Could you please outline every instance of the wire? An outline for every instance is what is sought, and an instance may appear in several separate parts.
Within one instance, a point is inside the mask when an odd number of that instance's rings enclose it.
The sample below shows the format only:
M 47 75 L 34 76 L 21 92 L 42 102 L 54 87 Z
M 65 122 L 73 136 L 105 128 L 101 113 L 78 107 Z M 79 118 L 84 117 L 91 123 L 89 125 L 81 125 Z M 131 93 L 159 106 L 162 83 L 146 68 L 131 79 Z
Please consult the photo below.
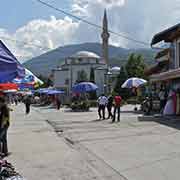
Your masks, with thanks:
M 55 10 L 69 16 L 73 17 L 73 18 L 88 24 L 95 27 L 99 29 L 103 29 L 103 27 L 87 20 L 74 15 L 61 9 L 56 7 L 49 3 L 45 2 L 41 0 L 34 0 L 44 5 L 45 6 Z M 141 44 L 145 46 L 149 46 L 150 48 L 150 43 L 145 42 L 138 40 L 134 39 L 134 38 L 124 35 L 120 33 L 115 32 L 111 30 L 108 30 L 108 32 L 115 35 L 128 40 L 131 41 L 135 42 L 136 43 Z

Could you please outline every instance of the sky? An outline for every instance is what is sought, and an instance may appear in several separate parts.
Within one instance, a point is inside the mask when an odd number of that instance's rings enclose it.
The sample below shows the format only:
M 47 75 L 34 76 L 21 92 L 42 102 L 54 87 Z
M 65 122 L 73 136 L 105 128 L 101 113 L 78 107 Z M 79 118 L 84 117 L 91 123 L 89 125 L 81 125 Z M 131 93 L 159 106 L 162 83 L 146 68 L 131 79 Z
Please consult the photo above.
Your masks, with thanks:
M 101 35 L 101 30 L 86 24 L 71 17 L 44 6 L 35 0 L 7 0 L 1 2 L 0 10 L 1 14 L 0 19 L 0 38 L 16 56 L 22 62 L 33 57 L 58 47 L 70 44 L 89 42 L 101 42 L 100 33 Z M 109 22 L 109 29 L 115 32 L 129 36 L 140 41 L 150 43 L 153 35 L 163 30 L 180 22 L 180 0 L 42 0 L 56 7 L 76 15 L 98 25 L 102 25 L 102 21 L 104 9 L 106 8 Z M 144 46 L 111 34 L 110 39 L 110 44 L 127 48 L 143 48 Z

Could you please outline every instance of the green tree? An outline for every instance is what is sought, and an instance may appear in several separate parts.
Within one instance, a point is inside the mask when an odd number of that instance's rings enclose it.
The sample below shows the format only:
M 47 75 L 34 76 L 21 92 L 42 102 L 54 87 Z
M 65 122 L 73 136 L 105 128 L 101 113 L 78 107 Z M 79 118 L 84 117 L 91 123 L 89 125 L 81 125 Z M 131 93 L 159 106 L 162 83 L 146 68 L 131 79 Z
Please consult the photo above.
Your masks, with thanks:
M 134 77 L 145 78 L 144 73 L 145 67 L 146 69 L 146 63 L 145 65 L 144 59 L 142 55 L 137 55 L 133 53 L 128 57 L 128 60 L 125 66 L 126 70 L 127 73 L 129 78 L 132 77 Z
M 126 98 L 128 94 L 128 93 L 127 89 L 121 88 L 122 84 L 126 81 L 128 77 L 124 67 L 122 65 L 119 75 L 117 77 L 115 86 L 114 91 L 116 93 L 120 93 L 120 95 L 124 98 Z
M 90 82 L 94 83 L 95 81 L 95 77 L 94 68 L 91 68 L 90 73 Z
M 44 75 L 40 75 L 37 77 L 45 83 L 40 86 L 42 88 L 46 88 L 53 85 L 53 84 L 52 80 L 48 77 L 42 76 Z
M 78 83 L 88 81 L 87 74 L 84 70 L 80 70 L 82 71 L 78 71 L 77 77 L 77 81 L 76 82 Z
M 94 68 L 91 68 L 90 73 L 90 77 L 89 81 L 93 83 L 95 83 L 95 77 Z M 97 97 L 96 91 L 92 91 L 94 92 L 89 92 L 90 99 L 94 100 L 98 98 Z

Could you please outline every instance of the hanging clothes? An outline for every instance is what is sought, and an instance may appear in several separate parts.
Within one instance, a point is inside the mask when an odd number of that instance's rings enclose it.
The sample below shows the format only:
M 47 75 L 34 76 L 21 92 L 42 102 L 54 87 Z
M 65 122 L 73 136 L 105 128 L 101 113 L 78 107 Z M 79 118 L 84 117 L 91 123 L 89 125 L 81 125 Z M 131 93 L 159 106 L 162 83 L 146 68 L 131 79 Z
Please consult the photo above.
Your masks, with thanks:
M 169 95 L 168 96 L 168 100 L 165 106 L 163 113 L 163 115 L 175 115 L 176 113 L 176 93 L 174 91 L 170 91 Z

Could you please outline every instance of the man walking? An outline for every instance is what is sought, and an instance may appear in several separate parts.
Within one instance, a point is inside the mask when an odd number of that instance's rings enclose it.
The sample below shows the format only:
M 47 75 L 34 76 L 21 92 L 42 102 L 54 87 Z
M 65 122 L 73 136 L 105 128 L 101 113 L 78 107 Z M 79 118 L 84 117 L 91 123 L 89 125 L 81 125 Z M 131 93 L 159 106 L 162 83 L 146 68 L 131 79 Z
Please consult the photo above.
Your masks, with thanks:
M 98 99 L 98 109 L 99 119 L 103 118 L 104 121 L 105 118 L 105 108 L 107 104 L 108 100 L 107 98 L 103 93 Z M 101 113 L 102 111 L 102 115 Z
M 106 119 L 113 118 L 112 110 L 113 102 L 113 97 L 110 95 L 108 98 L 107 108 L 108 112 L 108 118 Z
M 29 114 L 30 112 L 31 98 L 30 96 L 27 96 L 24 101 L 25 106 L 26 110 L 26 114 Z
M 114 109 L 114 113 L 112 122 L 115 122 L 116 118 L 116 110 L 118 113 L 117 121 L 120 122 L 120 107 L 122 99 L 120 95 L 116 95 L 114 98 L 114 104 L 115 102 Z
M 61 104 L 60 97 L 56 97 L 56 102 L 57 110 L 60 110 Z

